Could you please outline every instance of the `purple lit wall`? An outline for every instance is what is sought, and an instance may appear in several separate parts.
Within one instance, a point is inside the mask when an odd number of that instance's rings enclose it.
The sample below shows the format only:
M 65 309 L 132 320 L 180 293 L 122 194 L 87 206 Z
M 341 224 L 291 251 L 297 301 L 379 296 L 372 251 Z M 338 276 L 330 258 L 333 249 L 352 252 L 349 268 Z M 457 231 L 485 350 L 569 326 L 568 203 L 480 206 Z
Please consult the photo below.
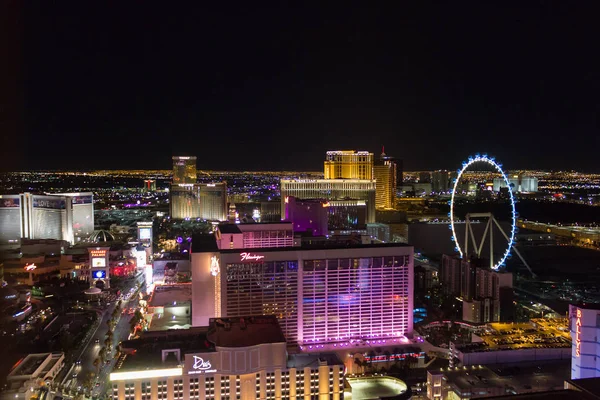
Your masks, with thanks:
M 327 208 L 323 205 L 327 202 L 324 200 L 299 200 L 290 196 L 285 201 L 285 220 L 290 221 L 293 223 L 294 232 L 301 232 L 309 230 L 312 230 L 314 236 L 319 236 L 326 235 L 328 231 L 327 228 L 328 221 Z

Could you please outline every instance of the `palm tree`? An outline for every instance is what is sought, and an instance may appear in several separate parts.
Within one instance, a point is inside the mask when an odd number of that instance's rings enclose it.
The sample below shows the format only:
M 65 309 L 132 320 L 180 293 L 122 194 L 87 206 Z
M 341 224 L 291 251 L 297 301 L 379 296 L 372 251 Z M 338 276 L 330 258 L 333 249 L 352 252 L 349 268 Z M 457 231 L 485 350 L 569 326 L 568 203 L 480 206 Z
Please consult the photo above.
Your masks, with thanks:
M 390 351 L 386 349 L 384 353 L 385 357 L 386 357 L 386 361 L 390 361 L 391 357 L 391 353 Z
M 130 330 L 133 331 L 134 331 L 135 328 L 138 322 L 136 318 L 134 317 L 129 321 L 130 325 Z
M 101 362 L 100 358 L 97 357 L 93 362 L 94 368 L 95 366 L 98 371 L 100 365 L 101 365 L 102 362 Z
M 111 348 L 112 346 L 112 339 L 107 337 L 104 342 L 106 348 Z
M 363 364 L 361 360 L 361 359 L 355 357 L 354 360 L 354 365 L 355 363 L 360 370 L 363 366 Z
M 137 319 L 138 322 L 142 321 L 144 317 L 143 316 L 142 312 L 138 309 L 139 310 L 136 310 L 134 314 L 134 318 Z

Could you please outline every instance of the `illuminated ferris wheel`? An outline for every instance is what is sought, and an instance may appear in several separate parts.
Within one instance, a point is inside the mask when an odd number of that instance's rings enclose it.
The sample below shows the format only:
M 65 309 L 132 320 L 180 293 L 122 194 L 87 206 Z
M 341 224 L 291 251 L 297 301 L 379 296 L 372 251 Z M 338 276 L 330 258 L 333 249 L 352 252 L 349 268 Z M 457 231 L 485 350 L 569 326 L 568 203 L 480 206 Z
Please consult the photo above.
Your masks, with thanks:
M 462 163 L 462 168 L 457 171 L 458 175 L 453 182 L 453 187 L 451 195 L 449 216 L 450 218 L 450 228 L 452 231 L 452 239 L 461 258 L 468 257 L 473 254 L 480 258 L 483 250 L 483 246 L 487 238 L 489 243 L 490 269 L 497 270 L 505 266 L 506 259 L 510 257 L 512 248 L 535 278 L 535 275 L 529 266 L 515 247 L 516 222 L 517 216 L 515 204 L 515 199 L 508 178 L 501 165 L 491 157 L 477 154 L 473 157 L 469 157 L 468 161 Z M 510 232 L 506 233 L 492 213 L 467 213 L 465 219 L 465 235 L 464 242 L 462 246 L 457 239 L 455 213 L 455 200 L 458 186 L 461 178 L 465 171 L 476 163 L 484 163 L 492 167 L 501 175 L 508 190 L 510 209 Z M 493 236 L 494 228 L 497 228 L 507 241 L 506 248 L 498 253 L 503 254 L 498 258 L 494 260 L 494 243 Z M 473 219 L 483 219 L 488 219 L 482 236 L 478 242 L 471 223 Z

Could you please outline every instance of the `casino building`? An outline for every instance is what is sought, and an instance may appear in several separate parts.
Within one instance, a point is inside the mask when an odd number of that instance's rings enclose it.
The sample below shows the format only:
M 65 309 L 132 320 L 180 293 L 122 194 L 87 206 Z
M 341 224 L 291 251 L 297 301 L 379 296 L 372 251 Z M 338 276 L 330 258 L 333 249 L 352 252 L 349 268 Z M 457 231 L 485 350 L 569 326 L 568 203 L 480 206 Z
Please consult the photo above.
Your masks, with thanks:
M 66 193 L 41 195 L 28 193 L 5 195 L 0 195 L 0 244 L 18 244 L 21 238 L 36 239 L 48 239 L 65 240 L 72 244 L 88 237 L 94 230 L 93 195 L 90 191 L 86 193 Z
M 300 247 L 254 248 L 218 248 L 214 236 L 194 236 L 192 243 L 192 326 L 206 326 L 211 318 L 251 315 L 275 315 L 288 342 L 301 344 L 346 342 L 350 340 L 400 337 L 411 333 L 413 329 L 413 247 L 401 244 L 356 245 L 324 242 Z
M 219 183 L 172 184 L 170 188 L 170 214 L 172 219 L 194 219 L 198 218 L 213 221 L 225 221 L 227 218 L 227 186 L 224 181 Z
M 144 332 L 139 339 L 122 342 L 120 346 L 120 359 L 116 362 L 117 367 L 110 375 L 113 400 L 203 400 L 207 399 L 224 400 L 284 399 L 295 400 L 326 399 L 343 400 L 344 365 L 335 354 L 288 354 L 284 337 L 274 316 L 251 316 L 234 318 L 211 318 L 208 326 L 172 331 Z
M 600 377 L 600 304 L 569 305 L 570 329 L 572 344 L 571 379 L 578 379 Z

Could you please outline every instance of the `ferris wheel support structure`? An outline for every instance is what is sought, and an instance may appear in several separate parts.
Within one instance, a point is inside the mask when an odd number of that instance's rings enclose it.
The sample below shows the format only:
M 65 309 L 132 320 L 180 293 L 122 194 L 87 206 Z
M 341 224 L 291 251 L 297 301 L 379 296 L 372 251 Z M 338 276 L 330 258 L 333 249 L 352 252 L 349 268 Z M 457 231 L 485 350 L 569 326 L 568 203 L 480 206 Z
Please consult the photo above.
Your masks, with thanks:
M 490 267 L 491 269 L 495 269 L 494 256 L 494 250 L 493 231 L 495 226 L 506 240 L 510 242 L 510 238 L 501 226 L 492 213 L 470 213 L 466 215 L 465 222 L 465 234 L 464 251 L 465 255 L 469 256 L 469 246 L 471 243 L 474 249 L 473 253 L 479 258 L 481 257 L 486 237 L 486 234 L 489 241 Z M 477 218 L 487 218 L 487 222 L 480 242 L 478 244 L 472 227 L 471 220 Z M 510 248 L 514 251 L 525 266 L 534 278 L 538 277 L 532 270 L 514 244 L 511 244 Z
M 474 249 L 474 253 L 480 258 L 485 240 L 487 234 L 489 236 L 490 256 L 490 269 L 497 270 L 504 266 L 506 260 L 510 255 L 511 248 L 516 253 L 535 279 L 536 276 L 515 246 L 516 223 L 517 215 L 515 207 L 515 200 L 507 175 L 502 169 L 502 165 L 498 163 L 492 158 L 485 155 L 478 154 L 474 157 L 469 157 L 468 161 L 463 163 L 462 168 L 457 171 L 458 175 L 454 180 L 451 196 L 449 218 L 450 216 L 450 228 L 452 231 L 452 239 L 455 243 L 457 252 L 459 253 L 461 258 L 465 257 L 469 257 L 469 238 L 471 241 Z M 471 213 L 466 216 L 465 240 L 462 248 L 457 239 L 454 216 L 455 200 L 460 178 L 463 174 L 473 163 L 485 163 L 493 167 L 501 175 L 508 190 L 508 198 L 511 209 L 510 218 L 510 234 L 506 233 L 495 218 L 492 213 Z M 507 248 L 503 250 L 502 256 L 495 262 L 494 253 L 493 231 L 495 225 L 507 241 Z M 470 223 L 472 218 L 487 218 L 488 220 L 480 243 L 478 243 Z

